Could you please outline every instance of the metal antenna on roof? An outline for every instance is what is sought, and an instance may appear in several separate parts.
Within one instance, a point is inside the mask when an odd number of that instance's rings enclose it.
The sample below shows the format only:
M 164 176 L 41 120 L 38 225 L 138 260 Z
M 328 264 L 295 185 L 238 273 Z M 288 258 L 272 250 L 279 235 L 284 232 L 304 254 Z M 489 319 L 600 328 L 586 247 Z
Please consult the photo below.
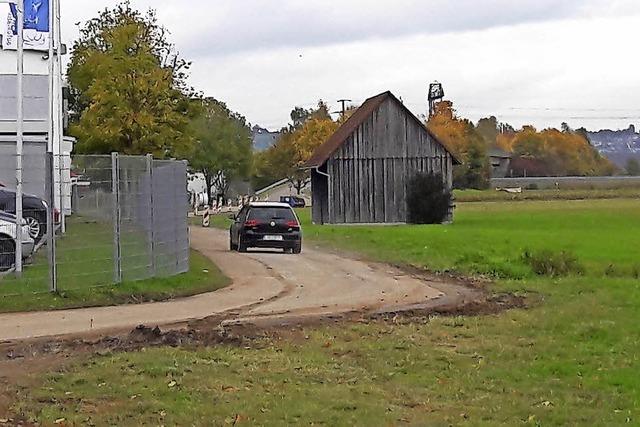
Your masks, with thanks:
M 441 83 L 436 81 L 431 83 L 429 87 L 428 99 L 429 107 L 429 117 L 432 117 L 435 113 L 435 108 L 437 103 L 443 99 L 445 95 L 443 87 Z

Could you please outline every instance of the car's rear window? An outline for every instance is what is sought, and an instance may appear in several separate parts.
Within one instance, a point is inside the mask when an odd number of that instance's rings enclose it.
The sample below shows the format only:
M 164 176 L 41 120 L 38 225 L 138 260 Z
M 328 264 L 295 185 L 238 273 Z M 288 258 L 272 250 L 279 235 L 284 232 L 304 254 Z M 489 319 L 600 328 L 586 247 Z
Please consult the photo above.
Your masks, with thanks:
M 292 210 L 288 208 L 280 207 L 264 207 L 266 208 L 258 207 L 254 207 L 249 211 L 248 218 L 249 220 L 253 220 L 270 221 L 275 219 L 288 220 L 295 220 L 295 216 Z

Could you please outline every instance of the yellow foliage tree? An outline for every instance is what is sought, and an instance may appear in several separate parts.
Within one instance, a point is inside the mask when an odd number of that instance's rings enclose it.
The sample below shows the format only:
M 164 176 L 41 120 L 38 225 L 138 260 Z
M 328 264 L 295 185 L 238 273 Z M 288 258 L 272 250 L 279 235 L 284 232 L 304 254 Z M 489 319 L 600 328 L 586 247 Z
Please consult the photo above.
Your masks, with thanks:
M 591 145 L 584 134 L 567 129 L 563 131 L 556 129 L 546 129 L 538 132 L 533 126 L 526 126 L 521 130 L 511 135 L 499 136 L 498 142 L 501 147 L 513 153 L 517 164 L 519 158 L 535 161 L 539 167 L 538 174 L 552 176 L 592 176 L 611 175 L 616 172 L 616 167 L 608 160 L 600 155 L 596 149 Z M 515 173 L 519 175 L 523 172 L 516 169 Z
M 258 167 L 259 171 L 262 175 L 271 176 L 275 178 L 287 178 L 298 194 L 309 183 L 310 177 L 309 172 L 301 168 L 310 158 L 314 151 L 330 137 L 340 125 L 329 118 L 312 117 L 305 121 L 303 125 L 294 130 L 285 132 L 277 143 L 262 155 Z
M 490 171 L 486 145 L 482 137 L 476 130 L 472 122 L 458 117 L 451 101 L 442 101 L 436 105 L 435 114 L 431 116 L 427 124 L 429 129 L 458 158 L 464 163 L 454 169 L 454 188 L 472 188 L 481 189 L 487 187 Z

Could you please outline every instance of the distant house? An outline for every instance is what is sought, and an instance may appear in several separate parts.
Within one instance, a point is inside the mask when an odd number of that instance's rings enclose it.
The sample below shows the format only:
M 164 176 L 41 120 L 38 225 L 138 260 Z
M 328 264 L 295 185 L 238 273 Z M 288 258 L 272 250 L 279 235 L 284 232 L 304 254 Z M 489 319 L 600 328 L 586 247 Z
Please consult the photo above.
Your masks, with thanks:
M 489 156 L 492 169 L 492 178 L 503 178 L 508 176 L 511 162 L 512 158 L 512 154 L 505 151 L 497 147 L 494 147 L 489 150 Z
M 268 149 L 274 145 L 279 139 L 282 133 L 278 132 L 273 132 L 261 127 L 256 125 L 252 128 L 253 146 L 254 150 L 258 152 L 264 151 Z
M 550 169 L 548 164 L 540 160 L 532 158 L 522 157 L 517 157 L 511 160 L 509 177 L 545 177 L 554 175 Z
M 312 181 L 313 221 L 318 224 L 373 223 L 402 223 L 407 221 L 406 188 L 408 181 L 418 172 L 441 174 L 446 186 L 452 188 L 453 165 L 460 163 L 447 149 L 403 103 L 390 92 L 385 92 L 367 100 L 312 156 L 306 166 L 311 170 Z

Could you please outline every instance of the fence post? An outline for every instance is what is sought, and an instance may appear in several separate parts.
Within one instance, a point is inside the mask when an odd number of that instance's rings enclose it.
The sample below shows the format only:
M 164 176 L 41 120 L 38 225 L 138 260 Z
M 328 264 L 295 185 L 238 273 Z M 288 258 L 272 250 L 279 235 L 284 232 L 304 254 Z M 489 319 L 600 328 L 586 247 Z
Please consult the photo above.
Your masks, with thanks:
M 49 288 L 50 292 L 54 293 L 58 291 L 57 282 L 57 267 L 55 233 L 55 222 L 54 218 L 55 212 L 54 203 L 55 199 L 54 168 L 53 153 L 47 151 L 45 159 L 45 190 L 48 206 L 46 219 L 49 274 Z
M 154 192 L 153 163 L 153 155 L 149 153 L 146 157 L 147 176 L 149 181 L 149 209 L 150 219 L 148 235 L 148 240 L 151 265 L 151 277 L 156 277 L 157 271 L 156 267 L 155 246 L 155 237 Z
M 120 201 L 120 195 L 119 186 L 120 182 L 119 173 L 119 160 L 118 153 L 111 153 L 112 165 L 112 205 L 113 227 L 113 243 L 114 275 L 113 279 L 116 284 L 122 282 L 121 247 L 121 224 Z

